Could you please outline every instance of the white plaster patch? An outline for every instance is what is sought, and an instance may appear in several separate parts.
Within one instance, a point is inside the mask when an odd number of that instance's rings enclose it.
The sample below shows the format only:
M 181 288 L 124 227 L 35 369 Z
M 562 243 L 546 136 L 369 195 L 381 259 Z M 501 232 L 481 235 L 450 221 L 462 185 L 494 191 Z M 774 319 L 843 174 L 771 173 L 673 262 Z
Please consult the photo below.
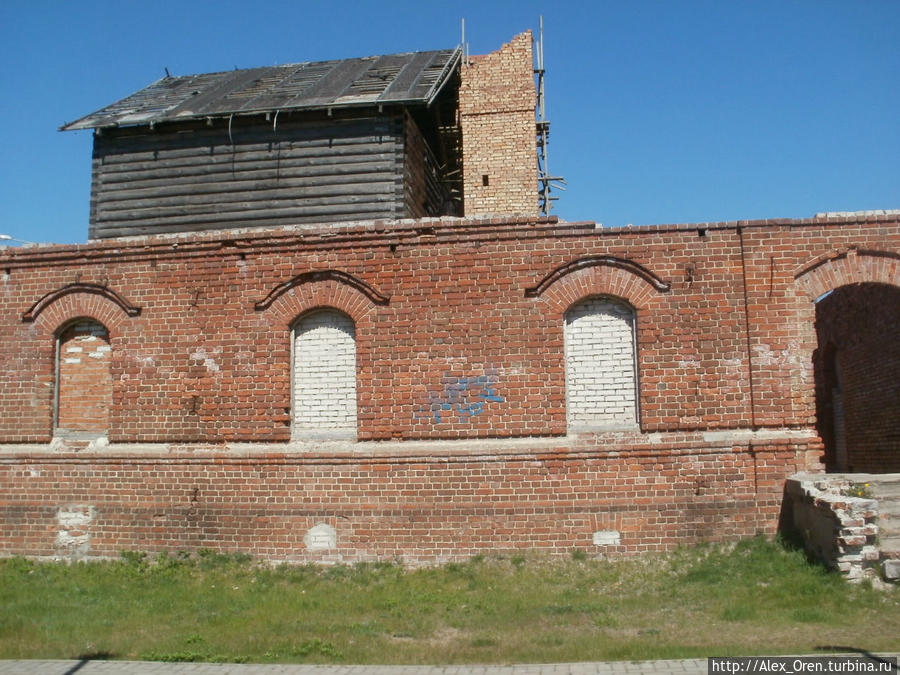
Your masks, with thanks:
M 80 364 L 82 359 L 78 358 L 66 358 L 65 360 L 64 358 L 64 363 L 69 364 Z
M 57 514 L 58 523 L 63 527 L 69 528 L 76 527 L 80 527 L 91 523 L 94 517 L 94 506 L 88 506 L 75 505 L 60 508 Z
M 69 353 L 79 353 L 83 352 L 83 347 L 73 346 L 71 346 L 66 348 L 66 352 Z
M 211 372 L 219 372 L 220 368 L 214 359 L 212 359 L 203 347 L 198 348 L 191 354 L 190 359 L 195 360 L 202 360 L 207 369 Z M 216 354 L 221 352 L 221 350 L 214 350 Z
M 499 372 L 501 376 L 515 376 L 527 374 L 530 372 L 527 364 L 522 362 L 514 362 L 505 367 L 501 367 Z
M 783 367 L 796 365 L 799 359 L 797 353 L 799 350 L 799 345 L 796 341 L 792 341 L 785 350 L 773 350 L 770 346 L 765 344 L 753 346 L 756 363 L 760 365 Z
M 93 506 L 87 505 L 71 505 L 60 507 L 57 513 L 57 517 L 59 528 L 54 544 L 55 550 L 64 555 L 77 556 L 86 554 L 90 549 L 91 536 L 87 529 L 93 521 L 95 516 L 95 510 Z
M 606 530 L 602 531 L 593 532 L 593 544 L 599 546 L 617 546 L 621 544 L 621 535 L 619 531 L 613 530 Z
M 78 535 L 73 535 L 67 531 L 61 530 L 57 535 L 54 545 L 55 549 L 61 554 L 75 556 L 85 555 L 90 549 L 90 535 L 85 533 Z
M 108 435 L 107 437 L 105 434 L 90 441 L 89 445 L 86 449 L 90 451 L 99 450 L 104 450 L 108 448 L 109 444 Z
M 335 528 L 325 523 L 320 523 L 309 530 L 304 538 L 304 542 L 308 551 L 320 551 L 333 549 L 337 547 L 337 534 Z

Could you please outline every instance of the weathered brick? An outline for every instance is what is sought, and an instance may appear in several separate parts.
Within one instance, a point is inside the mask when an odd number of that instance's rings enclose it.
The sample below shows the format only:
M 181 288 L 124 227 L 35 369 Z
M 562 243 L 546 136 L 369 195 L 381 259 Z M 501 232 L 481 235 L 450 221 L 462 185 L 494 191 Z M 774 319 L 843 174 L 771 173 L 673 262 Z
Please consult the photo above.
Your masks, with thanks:
M 459 99 L 459 111 L 462 134 L 464 212 L 467 217 L 485 214 L 536 214 L 538 210 L 537 156 L 535 111 L 536 97 L 534 74 L 532 34 L 528 30 L 492 54 L 472 57 L 471 62 L 462 66 Z
M 65 529 L 79 555 L 115 555 L 122 549 L 191 550 L 203 547 L 243 551 L 270 559 L 349 560 L 399 557 L 414 563 L 460 558 L 488 549 L 594 550 L 594 532 L 620 532 L 617 554 L 666 549 L 700 539 L 718 540 L 775 531 L 786 475 L 819 468 L 822 445 L 815 429 L 815 300 L 836 283 L 900 285 L 898 220 L 861 218 L 604 229 L 543 217 L 395 221 L 153 237 L 3 251 L 0 258 L 6 270 L 0 302 L 0 469 L 0 552 L 54 556 L 58 534 Z M 613 298 L 634 310 L 636 382 L 622 384 L 617 399 L 634 390 L 640 415 L 630 428 L 567 436 L 565 316 L 585 298 Z M 322 444 L 291 438 L 296 409 L 292 352 L 297 321 L 325 307 L 351 318 L 356 338 L 357 443 Z M 107 427 L 111 444 L 53 445 L 58 337 L 83 318 L 101 324 L 108 332 L 108 352 L 63 340 L 62 358 L 108 362 L 108 416 L 93 428 Z M 305 536 L 321 523 L 335 529 L 336 547 L 309 551 Z M 76 529 L 59 523 L 61 508 L 95 514 Z

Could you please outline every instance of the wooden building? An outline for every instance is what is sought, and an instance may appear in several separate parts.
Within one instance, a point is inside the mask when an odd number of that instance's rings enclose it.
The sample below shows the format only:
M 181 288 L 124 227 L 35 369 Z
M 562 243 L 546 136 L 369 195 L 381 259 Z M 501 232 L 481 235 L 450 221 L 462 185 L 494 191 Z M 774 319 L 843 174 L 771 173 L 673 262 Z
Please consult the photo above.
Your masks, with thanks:
M 65 126 L 62 130 L 95 129 L 89 237 L 93 239 L 202 230 L 462 214 L 460 129 L 458 120 L 461 49 L 455 49 L 311 63 L 302 63 L 162 79 L 126 98 Z

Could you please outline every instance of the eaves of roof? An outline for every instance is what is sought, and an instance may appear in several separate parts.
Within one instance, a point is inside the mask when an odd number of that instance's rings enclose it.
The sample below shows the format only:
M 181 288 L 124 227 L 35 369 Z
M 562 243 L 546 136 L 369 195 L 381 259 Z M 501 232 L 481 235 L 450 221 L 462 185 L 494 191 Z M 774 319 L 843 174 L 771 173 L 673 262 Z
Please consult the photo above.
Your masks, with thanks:
M 62 130 L 151 125 L 161 122 L 293 110 L 303 110 L 392 105 L 431 105 L 461 60 L 461 47 L 449 50 L 418 52 L 319 62 L 311 62 L 175 77 L 165 77 L 125 98 L 77 120 L 62 126 Z

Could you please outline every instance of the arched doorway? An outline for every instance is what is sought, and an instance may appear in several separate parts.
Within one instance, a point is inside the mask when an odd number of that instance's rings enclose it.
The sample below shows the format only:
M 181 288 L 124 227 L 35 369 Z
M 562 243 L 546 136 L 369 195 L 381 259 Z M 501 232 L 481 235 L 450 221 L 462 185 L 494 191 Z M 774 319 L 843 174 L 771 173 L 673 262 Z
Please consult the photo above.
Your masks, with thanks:
M 856 283 L 841 286 L 816 300 L 816 329 L 818 345 L 813 358 L 815 372 L 817 427 L 826 447 L 826 464 L 829 471 L 882 473 L 900 471 L 900 288 L 883 283 Z

